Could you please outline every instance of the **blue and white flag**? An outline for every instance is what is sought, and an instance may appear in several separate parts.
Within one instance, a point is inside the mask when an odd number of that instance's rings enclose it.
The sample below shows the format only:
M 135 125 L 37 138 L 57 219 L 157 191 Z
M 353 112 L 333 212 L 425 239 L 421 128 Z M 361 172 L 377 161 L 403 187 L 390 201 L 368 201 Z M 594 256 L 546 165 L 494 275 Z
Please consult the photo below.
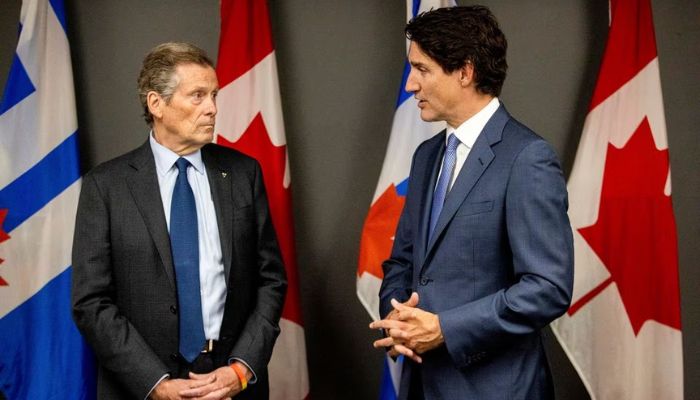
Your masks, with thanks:
M 63 0 L 24 0 L 21 9 L 18 44 L 0 106 L 0 391 L 9 399 L 91 399 L 95 397 L 95 372 L 92 354 L 72 321 L 70 298 L 71 274 L 71 249 L 80 182 L 74 88 Z
M 357 296 L 374 321 L 379 319 L 379 300 L 378 295 L 383 276 L 381 263 L 390 256 L 393 238 L 405 200 L 412 156 L 419 144 L 445 129 L 445 123 L 430 123 L 422 121 L 416 100 L 404 89 L 411 67 L 406 60 L 402 78 L 387 151 L 373 200 L 363 228 L 357 276 Z M 397 398 L 401 372 L 401 356 L 396 363 L 387 356 L 381 385 L 380 400 L 393 400 Z M 407 0 L 407 21 L 422 12 L 441 7 L 455 6 L 455 0 Z M 407 39 L 406 47 L 407 51 L 410 43 Z

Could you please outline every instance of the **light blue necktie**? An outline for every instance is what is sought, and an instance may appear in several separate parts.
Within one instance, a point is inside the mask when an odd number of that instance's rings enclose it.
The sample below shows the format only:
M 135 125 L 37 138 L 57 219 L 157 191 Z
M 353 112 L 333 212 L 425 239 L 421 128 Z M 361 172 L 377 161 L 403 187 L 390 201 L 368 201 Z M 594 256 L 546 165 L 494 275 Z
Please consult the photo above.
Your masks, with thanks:
M 456 150 L 460 142 L 456 135 L 450 134 L 447 142 L 447 146 L 444 155 L 443 163 L 438 182 L 434 190 L 430 219 L 430 228 L 428 240 L 430 242 L 436 225 L 444 204 L 445 200 L 454 171 L 456 163 Z
M 178 174 L 172 197 L 170 220 L 170 239 L 177 284 L 179 308 L 179 350 L 181 354 L 188 362 L 192 362 L 203 348 L 206 339 L 204 333 L 200 291 L 199 264 L 198 225 L 195 199 L 187 178 L 187 169 L 190 164 L 185 158 L 179 158 L 176 163 Z

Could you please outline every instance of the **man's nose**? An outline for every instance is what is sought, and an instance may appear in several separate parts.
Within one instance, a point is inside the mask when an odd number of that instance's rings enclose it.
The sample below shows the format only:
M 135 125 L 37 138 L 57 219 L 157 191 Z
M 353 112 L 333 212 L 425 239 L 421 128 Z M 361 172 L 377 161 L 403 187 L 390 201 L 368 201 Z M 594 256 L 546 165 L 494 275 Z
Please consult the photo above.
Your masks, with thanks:
M 413 72 L 411 71 L 407 79 L 405 86 L 405 91 L 407 92 L 414 93 L 418 91 L 419 90 L 419 86 L 416 81 L 415 81 Z
M 209 96 L 207 100 L 205 105 L 206 109 L 205 110 L 205 114 L 210 115 L 216 115 L 217 111 L 216 100 L 213 96 Z

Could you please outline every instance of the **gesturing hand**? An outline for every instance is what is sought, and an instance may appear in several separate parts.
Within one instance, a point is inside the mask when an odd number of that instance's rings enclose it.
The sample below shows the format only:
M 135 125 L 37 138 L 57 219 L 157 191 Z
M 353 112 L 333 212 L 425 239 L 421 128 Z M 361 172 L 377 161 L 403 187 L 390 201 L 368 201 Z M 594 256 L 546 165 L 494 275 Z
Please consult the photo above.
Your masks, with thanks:
M 392 298 L 391 303 L 394 308 L 385 319 L 371 323 L 370 329 L 384 329 L 388 336 L 373 343 L 374 347 L 391 347 L 396 353 L 404 355 L 421 364 L 422 359 L 418 356 L 443 344 L 444 340 L 437 315 L 417 308 L 418 300 L 418 294 L 414 292 L 409 300 L 402 304 Z

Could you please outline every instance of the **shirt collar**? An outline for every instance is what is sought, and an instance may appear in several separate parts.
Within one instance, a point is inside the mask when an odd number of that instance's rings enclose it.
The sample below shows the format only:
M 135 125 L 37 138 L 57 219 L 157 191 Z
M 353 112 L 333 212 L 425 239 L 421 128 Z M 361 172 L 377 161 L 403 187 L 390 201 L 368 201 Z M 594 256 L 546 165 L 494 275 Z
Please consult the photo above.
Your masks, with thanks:
M 447 130 L 446 141 L 450 134 L 454 133 L 460 141 L 461 143 L 465 144 L 468 148 L 472 148 L 479 135 L 487 123 L 500 106 L 500 103 L 497 97 L 494 97 L 488 104 L 477 113 L 463 123 L 455 129 L 447 124 Z
M 163 176 L 174 167 L 175 162 L 181 157 L 187 159 L 198 173 L 204 174 L 205 170 L 200 149 L 195 152 L 182 156 L 179 155 L 156 141 L 151 130 L 149 134 L 149 142 L 154 156 L 157 172 L 161 177 Z

